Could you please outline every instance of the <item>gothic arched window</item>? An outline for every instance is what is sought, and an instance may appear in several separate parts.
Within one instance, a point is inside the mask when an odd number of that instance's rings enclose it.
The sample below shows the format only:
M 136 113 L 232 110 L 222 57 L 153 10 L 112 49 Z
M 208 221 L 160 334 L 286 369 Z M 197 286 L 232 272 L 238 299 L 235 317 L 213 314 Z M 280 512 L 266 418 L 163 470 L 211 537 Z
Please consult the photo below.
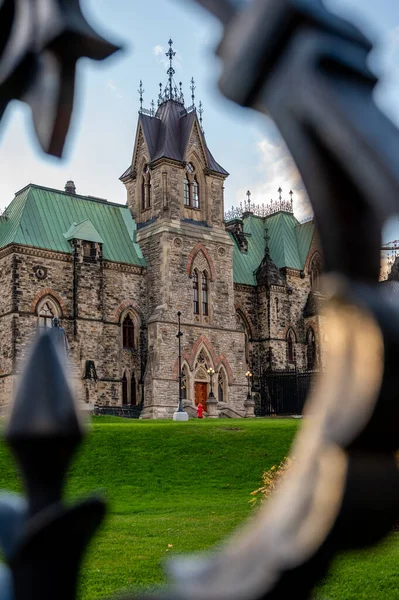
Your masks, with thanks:
M 195 315 L 199 314 L 199 287 L 198 274 L 197 270 L 194 270 L 193 275 L 193 310 Z
M 123 327 L 123 348 L 128 349 L 134 349 L 135 346 L 134 341 L 134 324 L 130 315 L 128 315 L 124 318 L 122 329 Z
M 187 163 L 184 181 L 184 206 L 197 209 L 200 207 L 200 199 L 199 186 L 198 181 L 195 174 L 195 166 L 191 163 Z
M 309 268 L 310 280 L 311 288 L 318 292 L 320 284 L 320 278 L 322 270 L 322 263 L 320 253 L 316 252 L 311 260 Z
M 202 313 L 204 316 L 208 316 L 208 284 L 207 275 L 205 271 L 202 274 Z
M 144 210 L 146 209 L 145 186 L 145 179 L 144 174 L 142 178 L 141 193 L 141 209 Z
M 127 405 L 128 403 L 128 385 L 127 380 L 125 372 L 122 378 L 122 403 L 123 405 Z
M 200 205 L 199 202 L 200 202 L 199 197 L 199 186 L 198 182 L 196 178 L 194 178 L 192 186 L 193 193 L 192 204 L 193 208 L 198 209 Z
M 60 317 L 60 311 L 55 301 L 48 297 L 41 301 L 37 308 L 38 319 L 38 323 L 39 329 L 44 330 L 52 327 L 52 319 L 55 317 Z
M 152 187 L 150 167 L 147 163 L 143 168 L 143 172 L 141 190 L 141 206 L 142 210 L 146 210 L 146 209 L 151 207 L 152 195 Z
M 181 389 L 181 396 L 183 400 L 187 400 L 187 386 L 188 384 L 187 369 L 185 364 L 182 369 Z
M 288 363 L 293 364 L 295 363 L 295 335 L 291 328 L 287 334 L 286 342 L 287 344 L 287 357 Z
M 184 205 L 186 206 L 190 206 L 190 183 L 187 177 L 188 176 L 185 176 L 184 183 Z
M 136 381 L 134 373 L 133 372 L 131 379 L 131 383 L 130 388 L 131 392 L 130 397 L 130 404 L 134 406 L 138 405 L 137 404 L 136 387 Z
M 223 370 L 224 369 L 220 369 L 218 373 L 218 383 L 217 396 L 218 402 L 225 402 L 227 401 L 226 378 L 225 374 Z
M 306 339 L 307 345 L 306 349 L 307 353 L 307 366 L 308 370 L 313 370 L 317 365 L 317 358 L 316 341 L 314 331 L 312 328 L 309 328 Z

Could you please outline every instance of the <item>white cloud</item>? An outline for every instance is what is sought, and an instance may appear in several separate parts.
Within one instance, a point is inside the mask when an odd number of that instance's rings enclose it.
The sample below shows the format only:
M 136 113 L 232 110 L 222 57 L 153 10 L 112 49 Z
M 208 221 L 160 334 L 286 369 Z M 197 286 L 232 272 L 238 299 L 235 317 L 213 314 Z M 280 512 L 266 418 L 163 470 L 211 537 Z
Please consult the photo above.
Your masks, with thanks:
M 123 98 L 123 96 L 120 92 L 119 88 L 118 87 L 113 81 L 114 80 L 108 80 L 106 87 L 116 98 L 121 99 Z
M 271 199 L 276 200 L 278 196 L 277 190 L 281 187 L 283 190 L 283 199 L 289 200 L 289 193 L 291 189 L 294 193 L 294 212 L 298 219 L 301 220 L 311 216 L 312 212 L 310 204 L 301 178 L 297 168 L 282 139 L 276 132 L 271 132 L 270 135 L 260 138 L 257 143 L 257 148 L 259 156 L 259 164 L 257 168 L 259 173 L 259 177 L 255 183 L 250 188 L 252 195 L 252 201 L 256 204 L 268 204 Z M 246 190 L 242 189 L 237 190 L 236 199 L 238 204 L 245 196 Z

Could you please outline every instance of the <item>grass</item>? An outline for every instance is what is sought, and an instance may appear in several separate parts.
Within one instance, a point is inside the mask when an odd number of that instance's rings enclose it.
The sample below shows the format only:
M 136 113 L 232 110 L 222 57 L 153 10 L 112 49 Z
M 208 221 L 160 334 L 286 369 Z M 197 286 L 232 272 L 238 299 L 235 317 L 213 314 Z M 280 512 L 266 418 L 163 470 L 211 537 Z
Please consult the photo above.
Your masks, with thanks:
M 70 501 L 98 490 L 107 497 L 109 504 L 108 518 L 92 544 L 83 568 L 81 584 L 82 600 L 95 600 L 109 596 L 118 590 L 132 588 L 146 590 L 164 581 L 162 566 L 163 560 L 175 552 L 196 552 L 215 546 L 253 512 L 248 503 L 250 491 L 259 487 L 262 472 L 280 461 L 287 453 L 299 424 L 295 419 L 190 421 L 186 423 L 174 423 L 170 421 L 134 421 L 99 416 L 93 420 L 92 428 L 71 468 L 66 492 Z M 399 583 L 396 571 L 398 536 L 394 536 L 378 550 L 338 559 L 328 580 L 319 587 L 316 599 L 372 598 L 380 600 L 399 598 L 395 591 Z M 20 492 L 20 483 L 7 448 L 0 444 L 0 487 Z M 379 571 L 375 577 L 373 563 Z

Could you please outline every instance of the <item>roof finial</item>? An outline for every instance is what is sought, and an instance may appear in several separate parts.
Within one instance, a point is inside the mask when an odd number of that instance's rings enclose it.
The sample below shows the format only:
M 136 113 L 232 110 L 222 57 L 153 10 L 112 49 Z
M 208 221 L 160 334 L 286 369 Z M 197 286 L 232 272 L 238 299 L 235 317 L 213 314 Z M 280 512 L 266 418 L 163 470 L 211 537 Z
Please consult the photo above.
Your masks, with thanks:
M 203 133 L 204 133 L 203 126 L 203 115 L 204 111 L 202 103 L 202 101 L 200 101 L 199 104 L 199 111 L 198 109 L 199 115 L 200 125 Z
M 169 77 L 169 99 L 172 100 L 173 98 L 173 76 L 175 73 L 175 71 L 173 67 L 173 59 L 176 54 L 177 53 L 173 51 L 172 45 L 173 47 L 173 42 L 171 38 L 168 43 L 169 45 L 169 49 L 166 55 L 169 59 L 170 63 L 169 69 L 168 69 L 167 73 Z
M 193 77 L 191 79 L 190 91 L 191 90 L 192 105 L 195 106 L 195 88 L 196 90 L 195 81 Z
M 291 209 L 293 205 L 293 194 L 294 194 L 292 190 L 291 189 L 289 193 L 291 200 L 290 199 L 291 205 Z
M 141 79 L 140 82 L 140 86 L 138 91 L 140 99 L 140 111 L 138 112 L 142 113 L 143 109 L 143 95 L 145 91 L 143 88 L 143 84 Z
M 155 103 L 153 99 L 151 102 L 151 116 L 155 117 Z
M 158 97 L 158 106 L 160 106 L 161 105 L 163 101 L 162 90 L 162 83 L 159 83 L 159 87 L 160 89 Z
M 182 86 L 183 85 L 182 82 L 179 82 L 180 94 L 179 100 L 184 106 L 184 96 Z
M 248 212 L 251 212 L 251 192 L 249 189 L 246 194 L 248 199 L 247 208 Z
M 280 186 L 278 190 L 279 196 L 279 200 L 282 201 L 282 191 L 283 191 L 281 187 Z

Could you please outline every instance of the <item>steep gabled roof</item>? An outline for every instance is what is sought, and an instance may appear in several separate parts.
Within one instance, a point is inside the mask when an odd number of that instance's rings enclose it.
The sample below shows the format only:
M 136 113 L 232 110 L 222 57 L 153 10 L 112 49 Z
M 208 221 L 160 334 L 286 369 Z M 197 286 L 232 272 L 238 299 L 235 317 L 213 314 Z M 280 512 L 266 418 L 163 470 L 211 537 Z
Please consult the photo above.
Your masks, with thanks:
M 34 184 L 30 184 L 18 192 L 6 211 L 4 216 L 0 218 L 0 249 L 12 243 L 61 252 L 71 253 L 71 245 L 64 234 L 71 231 L 75 222 L 87 230 L 89 220 L 91 233 L 96 232 L 98 239 L 92 241 L 103 241 L 103 256 L 105 260 L 140 266 L 146 265 L 140 249 L 135 240 L 136 225 L 127 207 L 102 200 L 43 187 Z
M 150 157 L 150 163 L 165 157 L 182 163 L 185 159 L 188 143 L 194 126 L 196 126 L 204 152 L 204 156 L 207 168 L 214 172 L 227 177 L 228 173 L 214 158 L 209 149 L 198 121 L 197 114 L 195 109 L 188 112 L 180 102 L 173 100 L 168 100 L 160 105 L 154 117 L 140 112 L 138 132 L 141 126 Z M 132 174 L 132 165 L 122 174 L 121 181 Z

